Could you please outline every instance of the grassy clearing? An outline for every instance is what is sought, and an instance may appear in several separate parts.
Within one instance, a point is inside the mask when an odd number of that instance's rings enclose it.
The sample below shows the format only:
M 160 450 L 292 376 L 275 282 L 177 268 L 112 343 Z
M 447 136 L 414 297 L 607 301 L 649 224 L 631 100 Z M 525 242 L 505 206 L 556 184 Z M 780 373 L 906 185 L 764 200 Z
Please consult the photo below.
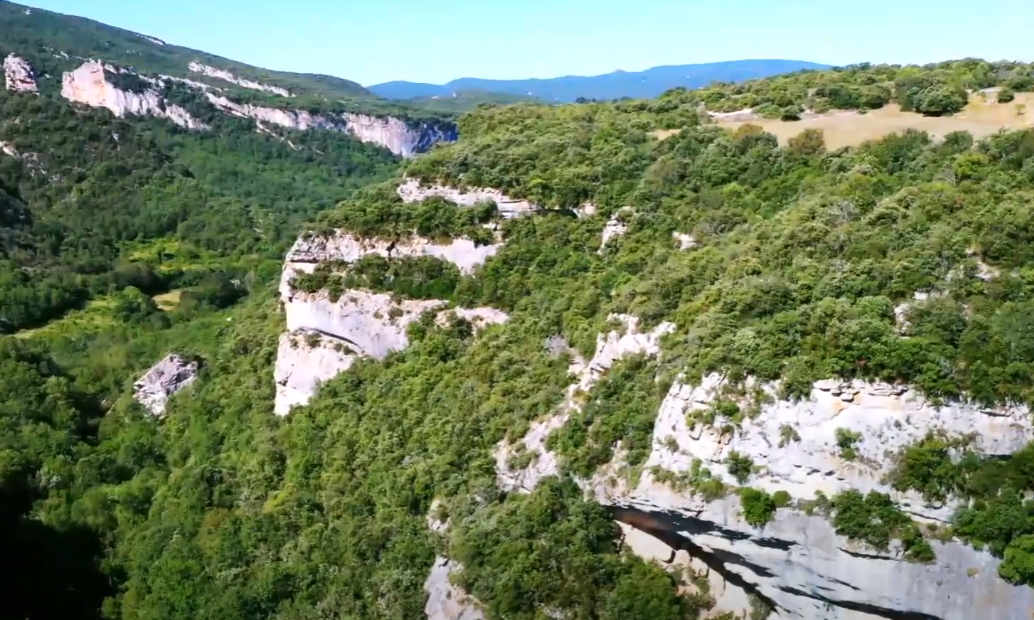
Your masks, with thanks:
M 49 333 L 67 333 L 71 330 L 95 330 L 102 327 L 114 325 L 117 321 L 111 311 L 114 303 L 113 299 L 104 297 L 89 301 L 83 309 L 70 312 L 63 317 L 38 328 L 22 330 L 13 335 L 18 338 L 28 338 Z
M 936 139 L 954 131 L 968 131 L 977 139 L 991 135 L 1002 129 L 1021 129 L 1034 127 L 1034 93 L 1017 93 L 1015 101 L 1002 104 L 988 103 L 976 95 L 972 96 L 968 105 L 961 113 L 950 117 L 926 117 L 913 113 L 902 112 L 897 104 L 889 104 L 883 108 L 863 115 L 853 112 L 839 112 L 818 118 L 791 122 L 764 119 L 732 122 L 718 121 L 720 126 L 734 129 L 748 124 L 759 125 L 766 131 L 776 136 L 782 144 L 807 129 L 818 129 L 823 131 L 827 146 L 830 150 L 848 146 L 853 146 L 911 128 L 926 131 Z M 652 133 L 660 139 L 676 134 L 677 130 L 663 130 Z M 1025 114 L 1018 114 L 1018 106 L 1026 106 Z
M 153 297 L 153 299 L 159 308 L 165 311 L 169 311 L 175 309 L 179 304 L 182 293 L 182 289 L 177 289 Z

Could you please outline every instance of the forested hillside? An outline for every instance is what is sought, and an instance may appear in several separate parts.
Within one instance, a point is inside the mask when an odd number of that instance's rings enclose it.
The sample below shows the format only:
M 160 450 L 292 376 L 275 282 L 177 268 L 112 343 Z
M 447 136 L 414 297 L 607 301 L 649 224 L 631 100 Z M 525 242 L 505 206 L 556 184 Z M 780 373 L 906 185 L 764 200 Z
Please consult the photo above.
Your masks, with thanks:
M 4 26 L 0 34 L 0 51 L 4 55 L 13 51 L 25 56 L 44 73 L 60 77 L 62 70 L 68 70 L 70 65 L 91 58 L 101 58 L 110 63 L 132 67 L 143 73 L 164 74 L 206 82 L 219 86 L 233 87 L 225 80 L 192 72 L 188 69 L 190 62 L 198 62 L 217 67 L 243 78 L 279 87 L 295 94 L 320 95 L 326 98 L 373 97 L 370 93 L 355 82 L 330 76 L 288 73 L 262 69 L 199 51 L 181 47 L 149 36 L 120 29 L 88 19 L 30 8 L 6 0 L 0 3 L 0 22 Z
M 0 584 L 1 618 L 103 618 L 113 620 L 424 618 L 428 574 L 442 556 L 457 563 L 453 578 L 490 619 L 668 620 L 792 612 L 788 599 L 821 606 L 829 616 L 972 618 L 936 582 L 993 585 L 1002 596 L 978 608 L 990 618 L 1006 618 L 1034 583 L 1031 447 L 1009 454 L 980 452 L 974 437 L 931 434 L 891 455 L 864 451 L 868 437 L 837 427 L 837 467 L 886 467 L 883 485 L 807 496 L 776 489 L 776 476 L 739 451 L 677 473 L 649 460 L 660 448 L 654 422 L 674 385 L 698 386 L 714 375 L 726 383 L 719 399 L 677 418 L 731 441 L 777 407 L 806 409 L 820 380 L 910 388 L 930 406 L 1024 421 L 1034 400 L 1034 253 L 1034 130 L 1004 132 L 978 142 L 962 131 L 938 140 L 912 130 L 853 148 L 827 150 L 821 132 L 805 132 L 785 146 L 756 126 L 730 131 L 711 123 L 708 110 L 871 108 L 894 100 L 920 114 L 948 114 L 957 89 L 1031 88 L 1029 64 L 961 62 L 925 68 L 860 67 L 668 94 L 653 100 L 556 106 L 527 104 L 477 109 L 459 119 L 460 141 L 405 162 L 345 134 L 316 130 L 261 133 L 254 119 L 215 114 L 197 94 L 166 92 L 212 128 L 189 132 L 165 120 L 76 106 L 49 94 L 0 92 L 0 540 L 16 575 Z M 407 328 L 408 345 L 379 360 L 361 357 L 286 417 L 274 416 L 274 367 L 285 316 L 274 291 L 285 252 L 302 231 L 402 244 L 413 237 L 499 247 L 471 272 L 431 255 L 328 261 L 288 285 L 343 308 L 359 290 L 505 312 L 506 320 L 487 327 L 426 314 Z M 750 609 L 723 610 L 704 573 L 644 560 L 627 544 L 597 486 L 633 485 L 646 478 L 697 507 L 730 501 L 725 529 L 698 519 L 693 553 L 750 596 Z M 777 571 L 819 579 L 785 552 L 779 518 L 821 519 L 875 578 L 845 599 L 765 586 Z M 132 397 L 132 381 L 170 351 L 202 360 L 198 382 L 174 397 L 163 419 L 151 415 Z M 500 486 L 500 469 L 534 466 L 523 437 L 563 406 L 567 415 L 541 443 L 556 457 L 557 471 L 521 493 Z M 504 219 L 500 203 L 463 207 L 441 196 L 408 201 L 398 190 L 402 175 L 457 190 L 492 188 L 536 207 Z M 608 361 L 586 391 L 570 375 L 609 341 L 661 333 L 657 349 Z M 706 553 L 707 538 L 755 539 L 777 566 L 747 573 L 732 554 Z M 922 577 L 929 599 L 882 596 L 889 565 Z M 130 36 L 99 27 L 79 44 L 85 56 Z M 766 455 L 809 439 L 808 429 L 786 426 L 764 449 Z M 933 526 L 916 515 L 949 504 L 958 510 Z M 310 83 L 264 73 L 252 78 L 294 89 Z M 5 2 L 3 21 L 34 17 Z M 990 571 L 943 561 L 979 558 Z M 916 611 L 955 603 L 950 614 Z M 613 485 L 593 478 L 609 467 Z M 2 46 L 20 44 L 6 28 Z
M 283 253 L 300 223 L 339 201 L 365 181 L 390 175 L 394 159 L 385 151 L 331 133 L 297 132 L 298 149 L 254 131 L 254 122 L 227 118 L 210 133 L 183 132 L 164 121 L 114 119 L 107 111 L 78 110 L 51 98 L 4 92 L 0 94 L 0 136 L 11 153 L 0 158 L 0 197 L 4 204 L 2 258 L 0 332 L 7 333 L 43 324 L 92 299 L 133 286 L 150 295 L 177 288 L 194 287 L 213 278 L 234 279 Z

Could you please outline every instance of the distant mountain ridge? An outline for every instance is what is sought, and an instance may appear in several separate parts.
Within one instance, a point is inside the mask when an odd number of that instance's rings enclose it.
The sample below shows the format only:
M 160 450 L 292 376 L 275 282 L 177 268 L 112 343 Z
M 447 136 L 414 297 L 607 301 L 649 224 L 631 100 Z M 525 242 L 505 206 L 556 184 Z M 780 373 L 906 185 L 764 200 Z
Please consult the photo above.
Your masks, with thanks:
M 640 98 L 653 98 L 675 87 L 698 88 L 713 82 L 737 82 L 799 71 L 829 69 L 829 65 L 797 60 L 769 59 L 750 59 L 697 64 L 660 66 L 637 72 L 618 71 L 598 76 L 566 76 L 544 79 L 498 80 L 474 78 L 462 78 L 440 85 L 402 81 L 393 81 L 366 87 L 375 94 L 388 99 L 403 99 L 445 97 L 464 91 L 480 91 L 533 97 L 551 102 L 573 102 L 579 98 L 607 100 L 625 97 Z

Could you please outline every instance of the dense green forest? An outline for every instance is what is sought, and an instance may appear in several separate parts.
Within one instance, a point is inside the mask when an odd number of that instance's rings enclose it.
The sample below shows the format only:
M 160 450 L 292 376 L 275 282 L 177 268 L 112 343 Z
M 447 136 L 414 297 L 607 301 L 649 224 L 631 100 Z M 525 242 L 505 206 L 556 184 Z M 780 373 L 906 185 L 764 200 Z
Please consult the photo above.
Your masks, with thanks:
M 0 244 L 0 295 L 5 299 L 0 315 L 0 334 L 36 327 L 98 297 L 133 286 L 150 295 L 180 288 L 213 286 L 216 280 L 238 279 L 265 263 L 273 267 L 293 238 L 300 223 L 336 203 L 365 182 L 390 176 L 395 160 L 385 151 L 330 132 L 311 132 L 290 136 L 300 149 L 255 132 L 253 122 L 213 115 L 214 132 L 183 132 L 164 122 L 114 119 L 107 111 L 78 110 L 51 98 L 9 94 L 0 92 L 0 136 L 19 156 L 0 157 L 0 201 L 3 205 Z
M 256 132 L 252 122 L 220 116 L 179 92 L 214 131 L 190 134 L 159 120 L 118 119 L 50 98 L 0 92 L 0 137 L 18 156 L 0 155 L 0 539 L 17 575 L 0 586 L 4 619 L 66 617 L 120 620 L 422 618 L 427 572 L 440 552 L 464 565 L 456 581 L 481 601 L 489 618 L 540 619 L 547 608 L 570 618 L 676 620 L 696 617 L 710 605 L 707 595 L 679 595 L 675 576 L 622 550 L 612 517 L 570 480 L 610 461 L 620 439 L 633 467 L 645 461 L 658 404 L 675 376 L 725 372 L 735 386 L 749 377 L 780 381 L 787 398 L 802 398 L 813 381 L 834 376 L 908 382 L 936 400 L 971 399 L 984 404 L 1034 404 L 1034 219 L 1034 130 L 1003 133 L 980 142 L 961 132 L 938 140 L 912 130 L 855 148 L 827 151 L 821 133 L 805 132 L 784 147 L 754 126 L 730 132 L 709 123 L 699 107 L 767 106 L 876 107 L 893 100 L 927 114 L 943 89 L 1029 86 L 1030 66 L 963 61 L 920 69 L 858 67 L 666 95 L 654 101 L 478 108 L 460 119 L 461 141 L 407 163 L 406 174 L 459 185 L 496 187 L 547 207 L 542 213 L 502 223 L 503 249 L 472 277 L 434 259 L 363 261 L 338 284 L 506 310 L 511 320 L 477 334 L 464 320 L 437 327 L 430 315 L 410 327 L 411 346 L 381 362 L 362 360 L 285 419 L 273 416 L 273 364 L 283 321 L 274 289 L 286 247 L 304 228 L 344 227 L 368 236 L 489 237 L 482 224 L 499 219 L 491 205 L 465 211 L 441 199 L 405 206 L 393 189 L 400 163 L 384 151 L 332 133 L 285 133 L 298 148 Z M 1013 583 L 1034 584 L 1030 448 L 1009 459 L 986 461 L 953 439 L 932 436 L 899 454 L 893 488 L 965 502 L 945 536 L 985 547 L 1004 560 L 1000 574 Z M 568 361 L 542 344 L 558 334 L 588 355 L 613 312 L 637 314 L 648 328 L 668 320 L 677 326 L 658 359 L 625 359 L 596 388 L 592 402 L 551 440 L 564 472 L 527 495 L 499 491 L 492 449 L 556 408 L 569 384 Z M 885 495 L 847 492 L 816 507 L 842 534 L 880 549 L 901 538 L 912 562 L 934 560 L 921 531 Z M 171 350 L 204 359 L 200 381 L 173 401 L 163 421 L 146 415 L 127 390 L 140 373 Z M 792 499 L 751 488 L 750 462 L 737 466 L 740 489 L 726 489 L 698 468 L 689 489 L 713 497 L 736 490 L 749 523 L 759 529 Z M 625 206 L 626 233 L 598 252 L 604 223 Z M 427 516 L 435 499 L 451 527 L 443 540 L 427 529 Z M 105 31 L 79 34 L 66 45 L 104 46 Z M 21 27 L 3 32 L 2 50 L 30 38 Z M 291 89 L 305 84 L 280 75 L 254 75 Z M 317 272 L 305 288 L 331 287 L 333 276 Z M 591 201 L 600 214 L 579 219 L 570 211 Z M 681 250 L 672 233 L 692 235 L 697 247 Z M 895 306 L 912 300 L 904 326 L 896 321 Z M 662 127 L 682 130 L 662 142 L 650 134 Z

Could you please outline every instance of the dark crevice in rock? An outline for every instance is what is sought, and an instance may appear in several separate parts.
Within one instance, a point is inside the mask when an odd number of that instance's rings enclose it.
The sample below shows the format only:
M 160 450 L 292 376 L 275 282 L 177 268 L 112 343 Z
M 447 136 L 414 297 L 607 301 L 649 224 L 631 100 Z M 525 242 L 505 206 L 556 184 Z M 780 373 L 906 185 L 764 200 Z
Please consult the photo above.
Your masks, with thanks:
M 348 347 L 357 355 L 365 356 L 366 352 L 357 344 L 353 341 L 347 338 L 321 330 L 313 328 L 301 328 L 294 332 L 301 335 L 314 334 L 334 341 Z
M 649 513 L 641 510 L 615 507 L 611 509 L 614 518 L 654 537 L 676 550 L 686 550 L 690 556 L 701 561 L 710 569 L 721 575 L 726 582 L 742 589 L 749 594 L 754 595 L 771 609 L 777 611 L 783 609 L 772 599 L 763 594 L 756 585 L 749 583 L 746 578 L 730 570 L 727 565 L 733 564 L 745 567 L 763 577 L 772 577 L 771 573 L 765 569 L 747 561 L 736 554 L 706 550 L 678 532 L 696 529 L 702 532 L 720 528 L 682 527 L 696 522 L 700 525 L 704 525 L 704 521 L 689 518 L 671 513 Z
M 759 541 L 739 532 L 733 532 L 709 522 L 684 515 L 663 511 L 651 512 L 633 508 L 611 507 L 614 518 L 658 539 L 674 549 L 682 549 L 720 575 L 729 583 L 758 598 L 775 611 L 782 611 L 784 615 L 793 615 L 791 611 L 778 605 L 775 600 L 763 594 L 757 585 L 749 582 L 744 576 L 729 569 L 730 565 L 743 567 L 762 578 L 776 577 L 770 570 L 746 560 L 741 555 L 724 550 L 706 549 L 694 543 L 690 537 L 694 534 L 716 534 L 731 540 L 751 539 L 756 545 Z M 810 593 L 788 586 L 780 586 L 781 591 L 813 600 L 828 606 L 859 612 L 890 620 L 944 620 L 940 617 L 921 612 L 897 610 L 876 605 L 827 597 L 819 593 Z M 795 544 L 768 538 L 763 546 L 789 550 Z M 858 557 L 894 561 L 890 556 L 845 552 Z M 832 582 L 857 592 L 861 592 L 860 588 L 832 578 Z M 835 592 L 832 588 L 816 585 L 816 591 Z
M 795 595 L 823 602 L 829 605 L 892 620 L 943 620 L 942 617 L 920 612 L 895 610 L 875 605 L 849 601 L 829 599 L 821 595 L 807 592 L 792 587 L 782 586 L 779 590 Z
M 754 544 L 762 547 L 776 549 L 784 551 L 788 551 L 797 545 L 793 542 L 775 538 L 760 538 L 753 541 Z
M 839 546 L 840 551 L 846 554 L 856 558 L 876 560 L 896 562 L 901 561 L 897 558 L 883 554 L 873 553 L 869 553 L 857 551 L 853 551 Z
M 829 581 L 848 588 L 852 590 L 860 592 L 862 590 L 856 586 L 840 580 L 832 578 L 829 578 Z

